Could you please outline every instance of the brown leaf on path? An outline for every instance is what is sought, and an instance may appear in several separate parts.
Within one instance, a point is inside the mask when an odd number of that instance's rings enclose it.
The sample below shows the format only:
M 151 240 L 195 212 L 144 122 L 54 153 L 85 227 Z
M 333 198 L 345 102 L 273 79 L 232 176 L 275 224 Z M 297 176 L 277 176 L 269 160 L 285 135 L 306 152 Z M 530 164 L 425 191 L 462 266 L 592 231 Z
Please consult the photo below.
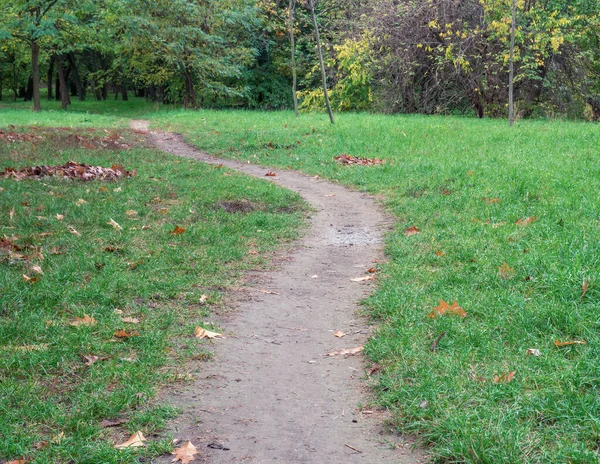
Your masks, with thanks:
M 342 338 L 347 334 L 342 331 L 337 331 L 333 333 L 334 336 L 338 338 Z
M 192 461 L 196 460 L 195 455 L 198 454 L 198 450 L 196 448 L 191 442 L 192 441 L 187 441 L 184 445 L 176 449 L 172 454 L 175 455 L 171 462 L 175 463 L 180 460 L 182 464 L 187 464 Z
M 555 346 L 560 347 L 568 346 L 573 345 L 585 345 L 588 343 L 587 342 L 582 340 L 566 341 L 562 342 L 558 340 L 554 341 Z
M 513 371 L 506 374 L 503 374 L 499 376 L 498 375 L 494 376 L 493 381 L 496 383 L 508 383 L 512 381 L 517 371 Z
M 365 346 L 361 345 L 354 348 L 346 349 L 342 349 L 330 352 L 323 355 L 321 355 L 325 357 L 342 356 L 348 356 L 355 355 L 363 351 Z
M 360 282 L 372 280 L 375 278 L 374 274 L 369 274 L 369 275 L 361 277 L 351 279 L 352 282 Z
M 273 172 L 270 171 L 266 173 L 265 176 L 271 177 L 275 177 L 277 175 L 275 174 L 277 173 Z
M 114 448 L 119 449 L 129 448 L 134 447 L 140 447 L 145 446 L 144 442 L 146 439 L 140 430 L 132 435 L 127 441 L 121 444 L 115 445 Z
M 583 299 L 586 294 L 588 290 L 589 284 L 589 280 L 586 279 L 583 284 L 582 287 L 582 291 L 581 298 L 583 301 Z
M 123 339 L 132 337 L 136 336 L 140 336 L 140 333 L 136 331 L 117 330 L 113 335 L 114 337 Z
M 121 226 L 115 221 L 111 218 L 110 217 L 110 221 L 107 224 L 112 226 L 115 229 L 119 230 L 123 230 Z
M 222 334 L 210 331 L 207 330 L 199 326 L 197 326 L 195 330 L 195 336 L 198 338 L 218 339 L 222 339 L 226 338 Z
M 262 293 L 275 295 L 279 295 L 280 293 L 269 291 L 264 289 L 260 289 L 261 294 Z
M 122 316 L 121 321 L 126 323 L 137 324 L 140 322 L 138 318 L 127 317 L 123 317 Z
M 379 363 L 375 364 L 366 370 L 367 374 L 370 376 L 380 372 L 382 368 L 382 367 Z
M 408 228 L 407 227 L 404 231 L 404 234 L 407 236 L 412 236 L 420 233 L 420 228 L 419 230 L 416 226 L 412 226 Z
M 532 217 L 521 218 L 515 222 L 516 225 L 527 226 L 536 221 L 538 217 L 536 216 Z
M 173 235 L 179 235 L 183 234 L 186 230 L 185 228 L 182 228 L 176 225 L 173 231 L 168 232 Z
M 502 279 L 507 279 L 513 277 L 515 274 L 515 270 L 509 266 L 505 261 L 503 265 L 498 267 L 498 271 Z
M 434 318 L 448 314 L 456 315 L 462 317 L 466 317 L 467 315 L 463 308 L 459 307 L 456 301 L 453 301 L 452 305 L 450 305 L 446 302 L 444 300 L 440 300 L 439 306 L 434 309 L 427 317 L 430 318 Z

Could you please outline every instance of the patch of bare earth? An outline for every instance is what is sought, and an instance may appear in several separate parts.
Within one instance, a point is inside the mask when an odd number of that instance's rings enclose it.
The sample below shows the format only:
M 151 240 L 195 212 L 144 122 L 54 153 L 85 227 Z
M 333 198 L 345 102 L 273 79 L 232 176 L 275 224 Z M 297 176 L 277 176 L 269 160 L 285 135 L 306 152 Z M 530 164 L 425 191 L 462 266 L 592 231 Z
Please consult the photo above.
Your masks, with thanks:
M 316 211 L 310 218 L 310 229 L 290 258 L 282 261 L 277 271 L 266 273 L 240 304 L 234 316 L 223 322 L 227 338 L 214 343 L 215 361 L 202 364 L 195 373 L 194 384 L 169 393 L 166 399 L 186 412 L 170 425 L 170 432 L 183 442 L 190 440 L 199 449 L 198 461 L 220 463 L 357 463 L 400 464 L 424 462 L 424 451 L 412 448 L 412 442 L 385 427 L 385 414 L 359 406 L 368 404 L 367 365 L 359 350 L 369 336 L 369 328 L 358 314 L 358 301 L 369 292 L 371 278 L 356 280 L 368 276 L 373 260 L 382 259 L 381 238 L 390 222 L 370 197 L 319 179 L 288 171 L 281 171 L 214 158 L 187 145 L 180 136 L 148 131 L 149 142 L 166 152 L 214 164 L 220 164 L 272 182 L 299 193 Z M 147 122 L 137 121 L 131 126 L 139 131 L 147 130 Z M 155 463 L 171 462 L 172 457 L 164 456 Z M 277 175 L 265 177 L 267 171 Z

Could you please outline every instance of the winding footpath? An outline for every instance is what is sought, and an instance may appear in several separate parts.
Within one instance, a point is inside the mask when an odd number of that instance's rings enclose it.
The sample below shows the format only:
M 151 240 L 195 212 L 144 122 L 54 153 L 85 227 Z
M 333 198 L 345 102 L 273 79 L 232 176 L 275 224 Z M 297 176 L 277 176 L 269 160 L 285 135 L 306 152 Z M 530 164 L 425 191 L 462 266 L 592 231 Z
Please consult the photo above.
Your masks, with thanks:
M 362 409 L 358 406 L 366 403 L 365 366 L 362 356 L 322 356 L 333 351 L 360 346 L 367 340 L 369 328 L 358 314 L 358 303 L 369 291 L 369 282 L 352 282 L 352 278 L 364 276 L 375 260 L 382 258 L 382 235 L 391 223 L 372 199 L 365 195 L 325 181 L 294 172 L 277 170 L 277 177 L 265 177 L 268 168 L 215 158 L 186 144 L 180 135 L 150 131 L 146 136 L 153 145 L 166 152 L 213 164 L 219 164 L 277 184 L 300 194 L 315 210 L 310 219 L 310 229 L 291 256 L 281 260 L 278 270 L 262 274 L 247 293 L 232 317 L 222 323 L 225 332 L 231 335 L 215 344 L 215 362 L 200 364 L 192 385 L 170 393 L 165 400 L 186 411 L 168 428 L 175 437 L 192 441 L 199 451 L 199 462 L 227 463 L 404 464 L 425 462 L 425 453 L 412 449 L 411 442 L 383 427 L 384 413 Z M 133 129 L 148 131 L 148 121 L 132 121 Z M 171 462 L 171 455 L 152 461 L 158 464 Z M 332 333 L 340 330 L 348 335 L 337 339 Z M 274 293 L 262 293 L 261 288 Z

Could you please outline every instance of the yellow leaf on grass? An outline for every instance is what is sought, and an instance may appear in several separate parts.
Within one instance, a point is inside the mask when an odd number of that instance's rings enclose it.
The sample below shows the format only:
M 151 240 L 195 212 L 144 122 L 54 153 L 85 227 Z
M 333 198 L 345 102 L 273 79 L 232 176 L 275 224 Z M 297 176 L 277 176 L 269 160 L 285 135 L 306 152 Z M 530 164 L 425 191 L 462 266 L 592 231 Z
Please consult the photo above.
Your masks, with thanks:
M 199 326 L 197 326 L 195 330 L 195 336 L 199 338 L 207 338 L 212 339 L 221 338 L 225 338 L 222 334 L 210 331 L 207 330 Z
M 121 444 L 115 445 L 113 448 L 120 449 L 145 446 L 144 442 L 146 439 L 140 430 L 134 434 L 125 442 Z
M 444 300 L 440 300 L 439 306 L 434 309 L 427 317 L 430 318 L 434 318 L 448 314 L 456 315 L 462 317 L 466 317 L 467 315 L 463 308 L 459 307 L 456 301 L 454 301 L 451 306 L 446 302 Z
M 562 342 L 558 340 L 554 341 L 555 346 L 560 347 L 562 347 L 572 345 L 585 345 L 588 343 L 587 342 L 582 340 L 566 341 Z
M 187 441 L 184 445 L 177 449 L 171 454 L 175 455 L 171 462 L 181 461 L 182 464 L 187 464 L 194 460 L 196 460 L 195 456 L 198 452 L 195 446 L 190 442 L 192 441 Z
M 137 324 L 140 322 L 138 318 L 127 317 L 123 317 L 122 316 L 121 321 L 127 323 Z
M 85 326 L 95 325 L 97 322 L 94 318 L 84 313 L 84 317 L 77 317 L 72 321 L 69 324 L 72 326 L 76 326 L 87 325 Z

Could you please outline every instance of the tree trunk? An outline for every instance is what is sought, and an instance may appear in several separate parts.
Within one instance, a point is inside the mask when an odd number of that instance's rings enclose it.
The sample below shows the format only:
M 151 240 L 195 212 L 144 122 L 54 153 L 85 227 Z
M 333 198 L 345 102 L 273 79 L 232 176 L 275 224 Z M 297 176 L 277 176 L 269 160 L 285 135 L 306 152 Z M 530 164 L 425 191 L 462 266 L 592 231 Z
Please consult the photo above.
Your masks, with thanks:
M 331 124 L 335 124 L 334 118 L 329 99 L 328 95 L 325 68 L 321 46 L 320 41 L 320 37 L 314 4 L 314 0 L 308 0 L 308 3 L 311 10 L 314 29 L 315 29 L 315 33 L 317 46 L 317 50 L 320 64 L 322 80 L 322 84 L 327 112 L 328 112 Z
M 80 101 L 85 101 L 86 94 L 85 87 L 82 82 L 80 75 L 77 68 L 75 56 L 73 52 L 71 52 L 67 55 L 71 67 L 73 83 L 75 84 L 77 95 Z
M 66 72 L 63 66 L 63 56 L 60 54 L 56 54 L 56 61 L 57 71 L 59 79 L 60 94 L 61 100 L 61 109 L 66 110 L 71 103 L 70 98 L 68 91 L 66 79 Z
M 516 14 L 516 0 L 512 0 L 511 11 L 512 15 L 511 26 L 511 36 L 509 58 L 509 126 L 513 127 L 514 122 L 514 48 L 515 44 Z
M 26 89 L 25 88 L 24 99 L 26 101 L 31 101 L 33 100 L 34 86 L 33 82 L 33 78 L 31 75 L 28 80 L 28 83 Z
M 193 79 L 189 70 L 186 65 L 185 72 L 186 86 L 184 98 L 184 108 L 188 108 L 190 106 L 195 109 L 197 109 L 197 103 L 195 89 Z
M 37 112 L 41 111 L 40 92 L 40 82 L 39 59 L 39 45 L 36 39 L 32 39 L 31 45 L 32 57 L 32 71 L 33 75 L 32 78 L 33 89 L 32 95 L 34 104 L 33 111 Z
M 121 88 L 122 100 L 124 101 L 128 101 L 128 93 L 127 86 L 124 84 L 122 84 L 120 88 Z
M 295 55 L 295 49 L 294 26 L 294 15 L 296 0 L 290 0 L 289 5 L 289 29 L 290 39 L 291 53 L 292 73 L 293 77 L 292 86 L 292 92 L 294 108 L 296 118 L 298 118 L 298 110 L 297 87 L 297 73 Z
M 49 64 L 47 78 L 47 97 L 48 101 L 51 101 L 53 97 L 53 89 L 54 71 L 55 57 L 53 54 L 50 59 Z

